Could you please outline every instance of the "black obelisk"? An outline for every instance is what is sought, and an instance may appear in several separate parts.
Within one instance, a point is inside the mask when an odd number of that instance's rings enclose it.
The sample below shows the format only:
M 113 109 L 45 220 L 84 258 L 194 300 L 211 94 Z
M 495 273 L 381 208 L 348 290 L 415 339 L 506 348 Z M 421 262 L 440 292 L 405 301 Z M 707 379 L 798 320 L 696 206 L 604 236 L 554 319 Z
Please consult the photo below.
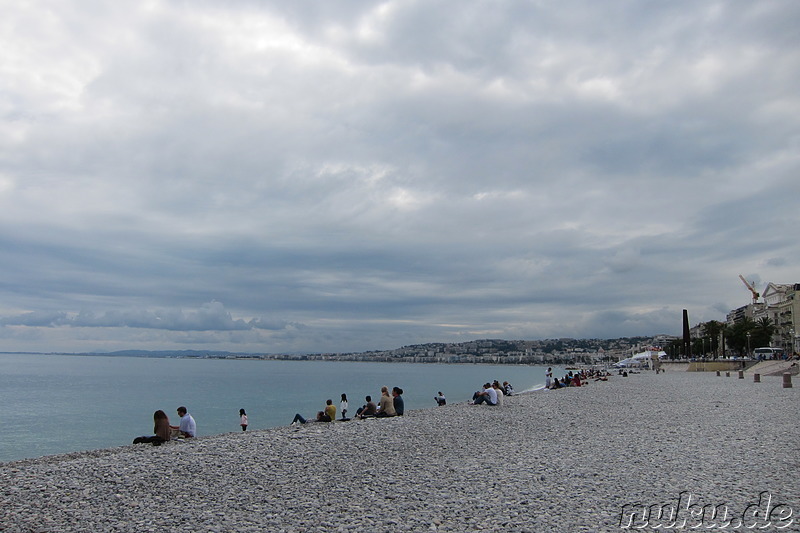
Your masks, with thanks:
M 689 322 L 688 316 L 688 312 L 685 308 L 683 311 L 683 348 L 684 356 L 687 360 L 691 358 L 691 344 Z

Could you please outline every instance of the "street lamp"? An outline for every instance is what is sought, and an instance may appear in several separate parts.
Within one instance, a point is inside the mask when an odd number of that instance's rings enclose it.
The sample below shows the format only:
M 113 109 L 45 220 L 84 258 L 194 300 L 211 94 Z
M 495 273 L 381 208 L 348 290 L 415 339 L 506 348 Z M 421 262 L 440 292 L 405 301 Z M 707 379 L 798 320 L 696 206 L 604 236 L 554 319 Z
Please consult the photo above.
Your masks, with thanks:
M 748 358 L 751 357 L 751 350 L 750 345 L 751 333 L 749 332 L 746 333 L 747 341 L 747 354 Z

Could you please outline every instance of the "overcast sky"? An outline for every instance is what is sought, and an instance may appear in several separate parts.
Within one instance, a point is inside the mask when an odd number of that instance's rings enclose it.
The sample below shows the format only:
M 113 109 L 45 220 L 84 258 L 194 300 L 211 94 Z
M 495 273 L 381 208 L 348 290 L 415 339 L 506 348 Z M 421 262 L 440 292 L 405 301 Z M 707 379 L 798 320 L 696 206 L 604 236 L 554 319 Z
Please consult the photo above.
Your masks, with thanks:
M 121 349 L 200 349 L 266 352 L 363 351 L 434 341 L 681 334 L 681 309 L 688 308 L 691 323 L 724 318 L 727 311 L 751 301 L 740 273 L 762 290 L 767 282 L 800 283 L 800 178 L 800 1 L 489 1 L 435 0 L 375 2 L 204 1 L 200 2 L 0 1 L 0 351 L 109 351 Z

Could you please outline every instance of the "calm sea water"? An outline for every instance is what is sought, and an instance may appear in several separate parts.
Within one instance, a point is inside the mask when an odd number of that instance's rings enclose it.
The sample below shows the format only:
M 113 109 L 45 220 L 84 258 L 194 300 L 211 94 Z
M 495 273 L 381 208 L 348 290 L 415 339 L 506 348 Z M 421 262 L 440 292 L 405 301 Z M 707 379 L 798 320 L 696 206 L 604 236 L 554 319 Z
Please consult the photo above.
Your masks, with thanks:
M 310 417 L 323 408 L 326 399 L 331 398 L 338 409 L 341 393 L 347 393 L 352 415 L 368 393 L 377 400 L 382 385 L 403 387 L 406 409 L 435 407 L 434 396 L 441 389 L 451 403 L 467 401 L 483 382 L 495 380 L 512 382 L 517 392 L 539 388 L 544 382 L 545 366 L 336 362 L 189 359 L 17 354 L 0 354 L 0 462 L 53 454 L 126 445 L 136 436 L 152 434 L 154 410 L 163 409 L 174 426 L 179 422 L 175 409 L 184 404 L 197 421 L 199 436 L 240 431 L 238 412 L 241 407 L 247 411 L 251 430 L 290 424 L 295 412 Z M 563 368 L 554 367 L 555 375 L 563 375 Z

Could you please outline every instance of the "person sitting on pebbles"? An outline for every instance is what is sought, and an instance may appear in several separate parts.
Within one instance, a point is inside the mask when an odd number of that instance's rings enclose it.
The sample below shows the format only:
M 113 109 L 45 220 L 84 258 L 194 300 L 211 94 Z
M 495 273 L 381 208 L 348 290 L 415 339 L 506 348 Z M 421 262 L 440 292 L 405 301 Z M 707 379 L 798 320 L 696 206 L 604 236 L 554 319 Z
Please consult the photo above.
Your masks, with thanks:
M 328 414 L 324 411 L 318 411 L 316 417 L 315 422 L 331 422 L 332 420 Z M 306 424 L 311 421 L 308 420 L 298 413 L 297 413 L 294 418 L 290 425 L 294 425 L 296 423 L 302 424 Z
M 361 418 L 370 418 L 374 417 L 377 411 L 377 406 L 372 400 L 371 396 L 367 395 L 365 398 L 366 404 L 358 409 L 356 413 L 356 417 Z
M 497 404 L 497 393 L 490 383 L 486 382 L 484 385 L 482 390 L 475 393 L 473 397 L 473 401 L 469 404 L 476 405 L 483 403 L 486 403 L 487 405 L 496 406 Z
M 332 400 L 328 399 L 326 402 L 325 410 L 317 412 L 315 420 L 317 422 L 333 422 L 336 418 L 336 408 L 333 404 Z M 309 422 L 308 420 L 298 413 L 297 413 L 290 425 L 294 425 L 296 423 L 305 424 Z
M 393 406 L 395 410 L 397 416 L 403 416 L 404 410 L 404 401 L 402 397 L 403 391 L 401 388 L 395 386 L 392 390 L 392 398 Z
M 336 408 L 331 399 L 326 400 L 325 414 L 330 418 L 331 421 L 336 420 Z
M 193 417 L 188 412 L 186 407 L 182 406 L 177 408 L 177 413 L 180 418 L 180 422 L 179 426 L 169 426 L 173 430 L 178 430 L 180 436 L 187 438 L 191 438 L 196 436 L 196 423 Z
M 163 410 L 158 410 L 154 412 L 154 431 L 155 435 L 138 437 L 132 441 L 134 444 L 145 443 L 150 443 L 156 446 L 160 445 L 164 442 L 169 441 L 171 437 L 171 431 L 168 417 Z
M 442 406 L 446 405 L 446 399 L 444 395 L 440 390 L 438 394 L 434 399 L 437 403 L 438 406 Z
M 500 383 L 496 382 L 492 384 L 492 388 L 495 390 L 497 398 L 497 404 L 500 408 L 501 407 L 503 406 L 504 398 L 505 395 L 502 389 Z
M 388 387 L 384 386 L 381 389 L 381 393 L 382 393 L 377 412 L 375 415 L 377 417 L 391 417 L 396 416 L 396 412 L 394 406 L 392 398 L 389 394 Z

